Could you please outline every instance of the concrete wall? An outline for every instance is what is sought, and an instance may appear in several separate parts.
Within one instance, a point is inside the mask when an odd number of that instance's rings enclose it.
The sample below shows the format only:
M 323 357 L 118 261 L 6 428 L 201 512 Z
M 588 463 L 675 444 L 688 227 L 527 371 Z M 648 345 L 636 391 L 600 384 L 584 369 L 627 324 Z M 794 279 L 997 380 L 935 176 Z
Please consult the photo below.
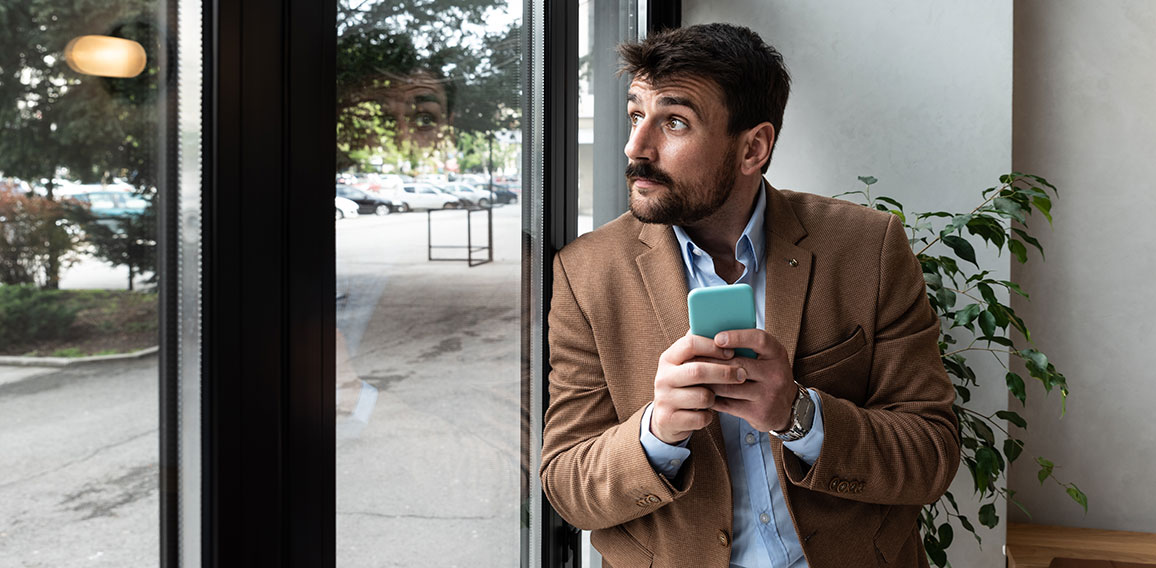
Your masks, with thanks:
M 1156 3 L 1140 0 L 1092 3 L 1069 0 L 1036 0 L 1015 2 L 1014 167 L 1041 174 L 1060 187 L 1061 195 L 1054 207 L 1054 231 L 1041 219 L 1030 220 L 1044 246 L 1048 260 L 1013 266 L 1012 273 L 1031 293 L 1031 302 L 1016 302 L 1015 309 L 1032 325 L 1034 341 L 1068 378 L 1072 392 L 1066 417 L 1059 421 L 1059 396 L 1047 398 L 1037 382 L 1029 391 L 1027 456 L 1044 455 L 1063 466 L 1056 475 L 1076 484 L 1090 496 L 1087 516 L 1052 483 L 1040 488 L 1031 462 L 1013 469 L 1012 486 L 1039 523 L 1156 532 L 1156 492 L 1149 490 L 1156 467 L 1156 422 L 1152 408 L 1156 400 L 1156 373 L 1147 357 L 1154 352 L 1156 297 L 1150 292 L 1156 271 L 1155 224 L 1156 134 Z
M 861 188 L 855 177 L 870 174 L 880 179 L 875 191 L 897 198 L 911 210 L 969 210 L 980 202 L 980 190 L 995 184 L 1011 167 L 1012 4 L 1001 1 L 931 3 L 913 0 L 862 3 L 848 0 L 818 2 L 683 0 L 683 25 L 720 21 L 748 25 L 782 52 L 795 82 L 780 139 L 768 176 L 773 186 L 829 195 Z M 981 527 L 983 550 L 957 526 L 949 557 L 956 568 L 1003 566 L 1004 524 L 992 532 Z M 1007 406 L 1002 368 L 995 361 L 983 360 L 976 368 L 981 377 L 993 377 L 976 396 L 978 407 L 991 411 Z M 981 261 L 999 276 L 1008 275 L 1008 258 L 980 252 Z M 972 483 L 965 470 L 951 489 L 963 505 L 972 495 Z M 998 503 L 1001 518 L 1006 519 L 1003 503 Z

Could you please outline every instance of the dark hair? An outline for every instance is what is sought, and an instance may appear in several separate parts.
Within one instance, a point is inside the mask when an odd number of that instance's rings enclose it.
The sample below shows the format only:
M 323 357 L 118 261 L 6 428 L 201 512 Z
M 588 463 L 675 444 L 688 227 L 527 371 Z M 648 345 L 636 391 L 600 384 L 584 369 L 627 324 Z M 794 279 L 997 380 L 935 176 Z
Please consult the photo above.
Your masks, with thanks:
M 763 122 L 770 122 L 775 129 L 775 145 L 781 132 L 782 120 L 790 88 L 790 78 L 780 53 L 749 28 L 727 24 L 715 23 L 666 30 L 653 34 L 641 42 L 620 44 L 617 49 L 622 61 L 619 72 L 659 85 L 666 79 L 690 76 L 710 80 L 720 88 L 728 114 L 727 132 L 733 136 Z M 766 173 L 770 161 L 769 157 L 761 170 Z

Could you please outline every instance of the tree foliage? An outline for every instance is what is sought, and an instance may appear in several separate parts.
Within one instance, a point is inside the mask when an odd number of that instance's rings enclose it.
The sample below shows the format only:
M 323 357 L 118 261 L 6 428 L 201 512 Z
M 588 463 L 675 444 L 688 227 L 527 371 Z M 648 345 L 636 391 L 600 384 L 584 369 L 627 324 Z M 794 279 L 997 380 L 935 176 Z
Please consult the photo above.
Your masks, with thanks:
M 497 10 L 505 9 L 506 3 L 495 0 L 452 2 L 437 0 L 397 3 L 368 0 L 343 0 L 339 2 L 338 23 L 337 75 L 338 89 L 337 106 L 338 170 L 362 163 L 370 153 L 381 155 L 390 163 L 409 161 L 414 167 L 433 152 L 465 154 L 477 138 L 462 138 L 461 133 L 483 133 L 520 127 L 521 27 L 517 22 L 500 31 L 487 23 Z M 390 108 L 391 91 L 419 73 L 433 78 L 445 93 L 448 105 L 436 126 L 441 130 L 435 146 L 416 144 L 399 135 L 396 110 Z
M 981 204 L 968 213 L 943 212 L 908 213 L 896 199 L 870 194 L 875 177 L 860 177 L 866 188 L 840 195 L 858 195 L 863 204 L 898 216 L 908 230 L 910 242 L 923 269 L 928 300 L 942 322 L 939 346 L 944 367 L 954 383 L 957 396 L 953 409 L 960 424 L 962 462 L 973 479 L 975 496 L 979 503 L 977 522 L 992 529 L 1000 522 L 994 503 L 1001 498 L 1030 514 L 1005 485 L 1008 469 L 1024 452 L 1024 442 L 1011 435 L 1006 423 L 1027 429 L 1027 421 L 1012 409 L 985 414 L 970 407 L 971 393 L 981 380 L 968 361 L 969 354 L 1003 355 L 1022 361 L 1030 379 L 1040 380 L 1047 392 L 1059 391 L 1062 418 L 1069 390 L 1067 380 L 1044 353 L 1032 346 L 1030 328 L 1000 294 L 1030 297 L 1017 282 L 995 278 L 979 264 L 970 236 L 1002 251 L 1006 249 L 1020 264 L 1028 261 L 1028 247 L 1036 249 L 1043 260 L 1042 244 L 1028 231 L 1029 216 L 1036 210 L 1051 224 L 1052 199 L 1057 193 L 1056 187 L 1040 176 L 1014 172 L 1000 177 L 1000 185 L 983 190 Z M 923 508 L 920 524 L 929 561 L 939 567 L 948 566 L 947 550 L 954 540 L 953 527 L 945 520 L 954 518 L 980 542 L 981 538 L 970 519 L 963 514 L 950 491 L 936 503 Z M 1044 457 L 1035 458 L 1040 484 L 1052 479 L 1074 501 L 1087 511 L 1087 496 L 1073 483 L 1060 481 L 1055 475 L 1055 464 Z M 1026 380 L 997 356 L 995 360 L 1004 368 L 1002 380 L 1013 397 L 1026 407 Z M 996 430 L 1007 437 L 997 445 Z

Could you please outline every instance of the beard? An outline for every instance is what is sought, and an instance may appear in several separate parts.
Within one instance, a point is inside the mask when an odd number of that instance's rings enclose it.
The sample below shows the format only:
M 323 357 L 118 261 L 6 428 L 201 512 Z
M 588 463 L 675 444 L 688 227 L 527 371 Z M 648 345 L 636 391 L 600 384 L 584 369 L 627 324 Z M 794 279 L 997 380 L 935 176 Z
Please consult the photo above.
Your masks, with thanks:
M 630 188 L 630 211 L 639 220 L 646 223 L 689 226 L 711 215 L 723 206 L 729 197 L 737 178 L 735 167 L 737 156 L 736 144 L 731 143 L 724 158 L 710 175 L 695 181 L 677 181 L 665 172 L 647 162 L 629 163 L 625 171 L 628 187 L 632 179 L 644 178 L 662 184 L 665 188 L 661 195 L 653 196 L 646 200 L 640 197 L 635 189 Z

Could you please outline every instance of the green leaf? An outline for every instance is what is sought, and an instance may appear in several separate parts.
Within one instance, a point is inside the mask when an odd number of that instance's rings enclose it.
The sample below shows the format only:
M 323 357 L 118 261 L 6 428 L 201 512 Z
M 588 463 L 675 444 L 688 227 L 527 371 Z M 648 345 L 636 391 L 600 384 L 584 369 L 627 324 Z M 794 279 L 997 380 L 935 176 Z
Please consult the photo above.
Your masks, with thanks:
M 962 310 L 956 312 L 954 323 L 955 326 L 968 326 L 975 318 L 979 316 L 981 309 L 978 304 L 970 304 Z
M 999 519 L 994 504 L 989 503 L 984 505 L 980 508 L 978 516 L 981 524 L 989 528 L 994 528 L 999 524 Z
M 993 207 L 1002 215 L 1016 220 L 1021 223 L 1026 222 L 1025 212 L 1022 206 L 1012 199 L 1001 197 L 997 197 L 992 203 Z
M 969 531 L 976 537 L 977 541 L 980 541 L 980 537 L 976 533 L 975 528 L 966 516 L 959 516 L 958 519 L 961 525 L 964 529 Z
M 1042 246 L 1037 239 L 1033 237 L 1021 229 L 1017 228 L 1012 228 L 1013 232 L 1023 241 L 1035 247 L 1041 255 L 1041 259 L 1046 260 Z
M 1029 298 L 1029 296 L 1017 283 L 1004 280 L 998 281 L 1010 290 L 1016 293 L 1025 298 Z
M 1009 239 L 1008 246 L 1009 249 L 1020 263 L 1026 263 L 1027 259 L 1027 254 L 1025 245 L 1017 239 Z
M 860 190 L 856 191 L 850 191 L 837 194 L 832 197 L 838 198 L 849 195 L 862 195 L 866 200 L 867 196 L 867 192 Z
M 933 272 L 924 272 L 923 275 L 926 286 L 932 289 L 938 289 L 942 287 L 942 278 L 938 271 Z
M 865 184 L 869 186 L 874 184 L 878 181 L 875 177 L 869 176 L 858 176 L 858 180 Z
M 878 201 L 882 201 L 886 203 L 890 204 L 894 206 L 901 212 L 903 211 L 903 205 L 899 202 L 894 199 L 888 197 L 882 196 L 874 198 Z
M 1042 197 L 1033 197 L 1032 202 L 1035 206 L 1045 217 L 1051 226 L 1053 220 L 1051 213 L 1051 208 L 1052 204 L 1050 199 L 1046 195 Z
M 1009 462 L 1013 462 L 1022 454 L 1023 448 L 1022 441 L 1010 438 L 1004 440 L 1003 448 L 1005 456 L 1006 456 Z
M 976 286 L 981 293 L 981 296 L 990 304 L 1001 304 L 995 295 L 994 291 L 990 285 L 986 282 L 981 282 Z
M 1041 469 L 1038 471 L 1037 476 L 1041 486 L 1045 480 L 1052 475 L 1054 468 L 1054 463 L 1041 457 L 1036 460 Z
M 1020 400 L 1021 404 L 1026 406 L 1026 390 L 1024 381 L 1019 375 L 1013 372 L 1008 372 L 1005 376 L 1008 388 L 1016 398 Z
M 937 532 L 940 546 L 945 549 L 950 547 L 950 546 L 953 541 L 953 530 L 949 523 L 944 523 L 939 527 Z
M 966 387 L 959 385 L 953 385 L 958 394 L 961 401 L 965 404 L 970 401 L 970 391 Z
M 1048 368 L 1049 364 L 1047 356 L 1043 353 L 1033 348 L 1020 350 L 1019 354 L 1025 359 L 1026 366 L 1033 377 L 1044 378 L 1040 375 L 1048 375 Z M 1048 388 L 1052 385 L 1047 384 Z
M 1019 414 L 1013 411 L 1002 410 L 996 412 L 996 416 L 1000 418 L 1008 421 L 1020 428 L 1027 429 L 1027 423 Z
M 996 324 L 995 317 L 989 310 L 984 310 L 980 313 L 979 320 L 979 324 L 984 337 L 990 338 L 995 336 Z
M 942 310 L 946 312 L 951 310 L 954 306 L 956 302 L 956 294 L 951 290 L 947 288 L 939 288 L 935 294 L 936 299 L 941 307 Z
M 1087 497 L 1075 484 L 1071 484 L 1066 490 L 1067 493 L 1074 501 L 1082 506 L 1086 515 L 1088 507 Z M 944 544 L 944 548 L 948 545 Z
M 979 437 L 989 445 L 994 445 L 994 433 L 985 423 L 978 419 L 972 422 L 973 427 Z
M 951 505 L 957 515 L 959 511 L 957 503 L 954 498 L 953 494 L 949 490 L 943 495 Z
M 924 541 L 925 551 L 931 563 L 940 568 L 944 568 L 947 562 L 947 558 L 945 552 L 930 534 L 925 534 Z
M 943 242 L 948 246 L 963 260 L 970 262 L 978 267 L 974 249 L 970 243 L 964 238 L 952 235 L 943 237 Z

